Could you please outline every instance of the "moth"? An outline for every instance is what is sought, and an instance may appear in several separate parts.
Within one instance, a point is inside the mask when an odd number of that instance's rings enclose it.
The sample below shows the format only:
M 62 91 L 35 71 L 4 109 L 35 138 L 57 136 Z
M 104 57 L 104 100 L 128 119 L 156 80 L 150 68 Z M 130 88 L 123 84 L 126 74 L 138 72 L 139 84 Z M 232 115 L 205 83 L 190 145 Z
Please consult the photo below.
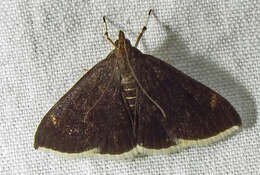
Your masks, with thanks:
M 241 125 L 241 120 L 238 113 L 226 99 L 214 91 L 183 73 L 165 62 L 150 55 L 144 54 L 136 48 L 142 36 L 146 30 L 151 10 L 150 10 L 147 20 L 134 46 L 133 47 L 122 31 L 119 31 L 119 38 L 114 42 L 110 39 L 107 30 L 107 25 L 104 16 L 105 30 L 105 35 L 108 41 L 111 42 L 114 48 L 105 59 L 101 61 L 90 70 L 56 103 L 43 118 L 36 132 L 35 136 L 34 149 L 46 148 L 65 153 L 85 153 L 91 155 L 122 157 L 132 157 L 153 154 L 169 153 L 179 151 L 187 147 L 205 145 L 219 140 L 233 133 L 239 129 Z

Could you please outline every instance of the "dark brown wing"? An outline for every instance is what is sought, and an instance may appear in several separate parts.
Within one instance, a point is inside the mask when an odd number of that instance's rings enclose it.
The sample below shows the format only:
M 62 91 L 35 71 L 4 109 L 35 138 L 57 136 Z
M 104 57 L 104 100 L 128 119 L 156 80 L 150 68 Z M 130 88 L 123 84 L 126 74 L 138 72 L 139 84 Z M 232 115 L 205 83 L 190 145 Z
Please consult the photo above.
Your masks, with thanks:
M 241 125 L 241 121 L 239 115 L 228 101 L 214 91 L 176 69 L 170 65 L 151 56 L 143 54 L 136 50 L 135 58 L 132 60 L 133 68 L 141 85 L 155 102 L 159 104 L 166 116 L 164 117 L 159 109 L 144 94 L 140 93 L 138 104 L 139 128 L 138 133 L 146 133 L 146 135 L 141 134 L 143 138 L 138 138 L 138 144 L 142 144 L 146 147 L 151 148 L 164 148 L 169 146 L 170 144 L 175 145 L 178 139 L 189 140 L 197 140 L 210 138 L 222 133 L 222 136 L 230 134 L 229 133 L 223 134 L 227 130 L 235 126 L 239 127 Z M 155 142 L 156 138 L 161 138 L 161 145 Z M 210 142 L 220 139 L 218 138 L 213 138 Z
M 62 152 L 73 153 L 77 153 L 85 151 L 89 151 L 89 153 L 112 154 L 119 154 L 131 150 L 134 146 L 132 127 L 129 118 L 128 113 L 123 103 L 121 92 L 120 80 L 115 73 L 115 60 L 112 53 L 107 58 L 99 63 L 95 66 L 75 84 L 73 88 L 67 92 L 45 116 L 42 120 L 35 135 L 34 148 L 43 147 L 48 148 Z

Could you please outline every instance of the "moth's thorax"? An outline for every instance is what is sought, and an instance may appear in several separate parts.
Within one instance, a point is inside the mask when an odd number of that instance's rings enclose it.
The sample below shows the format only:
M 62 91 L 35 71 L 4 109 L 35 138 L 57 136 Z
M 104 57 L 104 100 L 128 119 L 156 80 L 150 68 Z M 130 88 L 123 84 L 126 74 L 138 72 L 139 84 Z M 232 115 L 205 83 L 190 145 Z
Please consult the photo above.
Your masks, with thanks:
M 119 37 L 117 41 L 116 39 L 115 46 L 116 44 L 115 54 L 117 63 L 119 70 L 120 76 L 122 80 L 127 80 L 128 78 L 126 77 L 132 77 L 131 72 L 129 66 L 130 66 L 127 60 L 129 60 L 130 61 L 132 56 L 131 51 L 132 46 L 131 45 L 130 41 L 127 39 L 125 37 L 124 33 L 121 31 L 119 31 Z M 127 83 L 129 83 L 128 81 Z
M 129 40 L 125 38 L 125 36 L 123 32 L 121 31 L 119 31 L 119 35 L 118 40 L 117 39 L 115 43 L 116 47 L 116 56 L 119 58 L 124 57 L 127 53 L 125 52 L 130 52 L 130 50 L 132 46 Z

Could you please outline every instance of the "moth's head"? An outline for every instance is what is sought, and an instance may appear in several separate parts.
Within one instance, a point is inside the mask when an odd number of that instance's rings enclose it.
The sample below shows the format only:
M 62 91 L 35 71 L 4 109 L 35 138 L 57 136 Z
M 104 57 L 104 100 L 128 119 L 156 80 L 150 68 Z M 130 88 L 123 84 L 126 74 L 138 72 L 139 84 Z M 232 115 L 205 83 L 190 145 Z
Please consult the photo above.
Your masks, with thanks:
M 119 30 L 119 35 L 118 40 L 115 41 L 116 48 L 119 54 L 123 54 L 124 53 L 130 49 L 132 47 L 130 42 L 129 40 L 125 38 L 124 32 L 120 31 Z

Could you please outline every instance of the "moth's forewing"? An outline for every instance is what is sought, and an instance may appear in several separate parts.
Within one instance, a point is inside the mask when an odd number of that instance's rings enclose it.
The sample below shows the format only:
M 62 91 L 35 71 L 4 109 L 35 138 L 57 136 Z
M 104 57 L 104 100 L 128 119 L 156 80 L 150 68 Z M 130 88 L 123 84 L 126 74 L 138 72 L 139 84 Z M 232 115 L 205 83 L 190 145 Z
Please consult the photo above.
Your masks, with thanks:
M 171 143 L 173 145 L 182 141 L 195 141 L 191 143 L 194 144 L 196 142 L 201 145 L 200 140 L 205 144 L 216 141 L 238 129 L 241 125 L 241 120 L 238 114 L 231 104 L 227 100 L 217 93 L 204 85 L 193 79 L 166 63 L 152 56 L 143 54 L 137 50 L 133 60 L 136 66 L 133 66 L 135 72 L 140 83 L 147 92 L 162 108 L 166 114 L 165 118 L 157 107 L 153 104 L 143 95 L 139 99 L 138 103 L 139 113 L 139 133 L 146 133 L 146 137 L 139 135 L 138 144 L 142 144 L 148 148 L 164 148 Z M 160 126 L 155 126 L 155 122 L 159 125 Z M 159 137 L 161 140 L 157 141 Z M 159 128 L 161 129 L 159 133 Z
M 48 148 L 62 152 L 75 153 L 94 150 L 99 153 L 107 153 L 111 154 L 120 153 L 130 150 L 133 146 L 132 139 L 132 131 L 129 124 L 129 118 L 121 99 L 120 84 L 119 80 L 115 78 L 114 74 L 115 66 L 115 56 L 112 52 L 106 59 L 100 62 L 91 69 L 58 101 L 56 105 L 52 107 L 42 120 L 36 132 L 34 147 L 36 148 L 41 147 Z

